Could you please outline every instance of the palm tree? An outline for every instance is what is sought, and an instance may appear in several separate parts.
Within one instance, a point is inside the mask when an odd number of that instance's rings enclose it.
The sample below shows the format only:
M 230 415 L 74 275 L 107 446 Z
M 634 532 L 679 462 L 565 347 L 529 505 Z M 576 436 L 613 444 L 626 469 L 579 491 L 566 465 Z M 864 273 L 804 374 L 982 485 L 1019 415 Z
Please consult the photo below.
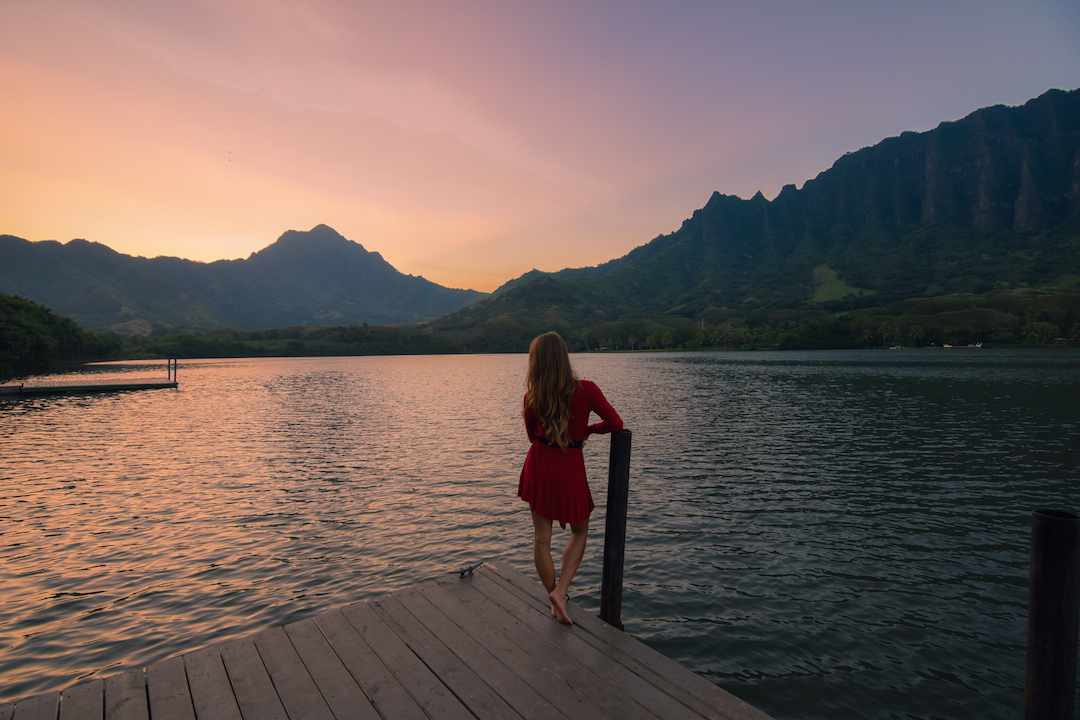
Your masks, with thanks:
M 888 322 L 883 322 L 879 328 L 878 332 L 882 337 L 883 348 L 887 346 L 887 337 L 890 331 L 890 326 Z
M 912 325 L 908 331 L 908 335 L 914 345 L 917 345 L 919 340 L 920 340 L 925 336 L 925 332 L 921 326 L 917 325 Z

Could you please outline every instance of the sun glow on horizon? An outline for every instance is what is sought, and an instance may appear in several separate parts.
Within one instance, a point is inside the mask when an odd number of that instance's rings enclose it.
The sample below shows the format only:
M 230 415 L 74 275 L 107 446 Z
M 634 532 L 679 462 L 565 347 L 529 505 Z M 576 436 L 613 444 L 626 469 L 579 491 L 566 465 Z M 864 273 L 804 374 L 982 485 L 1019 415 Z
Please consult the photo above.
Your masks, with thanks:
M 1080 86 L 1080 48 L 1067 40 L 1080 21 L 1050 0 L 1028 3 L 994 0 L 992 13 L 908 2 L 905 7 L 851 12 L 850 2 L 833 0 L 812 12 L 774 0 L 755 8 L 715 7 L 690 16 L 654 2 L 615 5 L 451 8 L 421 0 L 383 7 L 320 0 L 300 6 L 282 1 L 149 6 L 126 0 L 99 7 L 72 0 L 10 0 L 0 12 L 0 89 L 6 104 L 0 123 L 0 232 L 32 240 L 85 238 L 131 255 L 170 255 L 204 262 L 250 256 L 286 231 L 324 224 L 381 255 L 399 270 L 448 286 L 490 290 L 534 267 L 549 270 L 603 263 L 676 228 L 715 191 L 749 198 L 760 189 L 770 199 L 787 183 L 801 185 L 845 153 L 908 129 L 923 131 L 992 103 L 1019 104 L 1049 88 Z M 913 58 L 908 47 L 917 37 L 922 51 Z

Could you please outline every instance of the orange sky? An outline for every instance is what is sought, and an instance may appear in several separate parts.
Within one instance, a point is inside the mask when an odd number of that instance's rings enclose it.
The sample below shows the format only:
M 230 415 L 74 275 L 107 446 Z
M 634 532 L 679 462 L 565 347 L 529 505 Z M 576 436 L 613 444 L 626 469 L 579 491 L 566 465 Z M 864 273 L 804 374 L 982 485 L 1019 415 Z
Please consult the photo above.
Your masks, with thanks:
M 391 4 L 339 0 L 146 3 L 134 0 L 2 0 L 0 12 L 0 232 L 32 240 L 85 238 L 137 256 L 171 255 L 204 261 L 248 256 L 290 229 L 306 230 L 322 222 L 383 256 L 398 269 L 446 285 L 488 291 L 534 267 L 546 270 L 597 264 L 675 229 L 715 191 L 749 197 L 759 189 L 772 199 L 786 182 L 801 185 L 842 155 L 907 129 L 924 130 L 992 103 L 1020 104 L 1052 87 L 1080 86 L 1080 9 L 1063 0 L 866 3 L 862 0 L 730 2 L 443 2 L 408 0 Z

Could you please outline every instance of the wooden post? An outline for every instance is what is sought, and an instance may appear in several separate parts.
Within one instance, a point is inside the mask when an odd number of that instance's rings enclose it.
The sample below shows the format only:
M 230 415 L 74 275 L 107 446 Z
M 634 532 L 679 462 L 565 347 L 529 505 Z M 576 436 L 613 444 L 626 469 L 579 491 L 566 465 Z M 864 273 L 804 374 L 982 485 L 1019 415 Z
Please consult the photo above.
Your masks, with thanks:
M 1080 517 L 1064 511 L 1041 509 L 1033 512 L 1032 529 L 1024 720 L 1070 720 L 1074 719 L 1078 637 L 1078 621 L 1080 617 Z
M 611 444 L 609 460 L 608 493 L 604 542 L 604 553 L 601 598 L 600 618 L 609 624 L 622 630 L 621 607 L 629 483 L 629 470 L 632 433 L 628 430 L 611 433 Z

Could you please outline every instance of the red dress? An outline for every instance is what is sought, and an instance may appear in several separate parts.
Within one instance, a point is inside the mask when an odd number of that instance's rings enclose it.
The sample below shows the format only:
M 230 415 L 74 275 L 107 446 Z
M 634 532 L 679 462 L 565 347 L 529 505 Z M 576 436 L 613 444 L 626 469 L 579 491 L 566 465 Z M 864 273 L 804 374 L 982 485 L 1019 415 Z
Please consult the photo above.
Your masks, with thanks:
M 555 445 L 549 446 L 537 440 L 545 435 L 539 419 L 526 403 L 524 415 L 526 430 L 531 446 L 520 475 L 518 493 L 538 515 L 558 521 L 564 528 L 566 523 L 580 523 L 586 521 L 595 506 L 589 490 L 581 448 L 569 448 L 565 452 Z M 596 385 L 590 381 L 581 380 L 573 397 L 568 430 L 570 441 L 582 441 L 590 434 L 620 431 L 624 423 Z M 587 425 L 591 411 L 600 416 L 603 422 Z

